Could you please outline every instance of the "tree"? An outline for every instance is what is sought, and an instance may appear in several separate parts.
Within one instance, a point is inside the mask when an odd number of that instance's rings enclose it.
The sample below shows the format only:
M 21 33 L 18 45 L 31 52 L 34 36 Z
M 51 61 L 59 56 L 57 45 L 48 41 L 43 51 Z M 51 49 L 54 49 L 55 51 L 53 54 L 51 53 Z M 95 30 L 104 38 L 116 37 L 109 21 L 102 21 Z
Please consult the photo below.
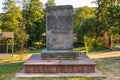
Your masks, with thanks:
M 43 6 L 42 2 L 41 2 L 38 0 L 31 0 L 28 2 L 28 6 L 27 10 L 23 9 L 26 11 L 28 11 L 23 15 L 26 15 L 25 19 L 26 21 L 26 30 L 29 35 L 29 39 L 28 44 L 32 44 L 33 42 L 37 42 L 42 40 L 43 38 L 42 34 L 45 32 L 45 11 L 43 10 Z
M 7 0 L 4 2 L 4 6 L 3 9 L 5 13 L 4 13 L 2 17 L 2 21 L 1 28 L 4 33 L 5 31 L 8 32 L 14 32 L 15 38 L 15 42 L 19 43 L 17 44 L 21 46 L 19 47 L 22 48 L 24 43 L 27 41 L 28 37 L 28 36 L 25 31 L 25 25 L 24 27 L 23 22 L 22 11 L 19 6 L 18 8 L 16 5 L 16 0 Z
M 86 6 L 81 8 L 76 9 L 77 11 L 75 13 L 73 17 L 74 17 L 73 23 L 74 27 L 74 32 L 76 32 L 77 28 L 79 28 L 85 20 L 90 18 L 95 17 L 95 8 L 91 8 Z
M 21 2 L 19 3 L 23 3 L 21 4 L 22 6 L 22 10 L 24 19 L 28 18 L 27 17 L 28 10 L 29 8 L 29 4 L 30 0 L 21 0 L 23 1 L 19 0 Z
M 1 27 L 2 22 L 2 18 L 4 15 L 4 13 L 0 13 L 0 32 L 2 32 Z
M 106 33 L 109 37 L 109 44 L 110 48 L 112 44 L 110 43 L 112 42 L 111 39 L 112 31 L 116 29 L 116 28 L 119 24 L 120 19 L 118 18 L 120 14 L 120 8 L 119 4 L 120 6 L 120 1 L 118 0 L 97 0 L 96 4 L 98 5 L 96 16 L 97 17 L 96 20 L 96 34 L 97 32 L 96 37 L 97 37 L 99 41 L 104 42 L 101 40 L 103 36 L 105 36 Z
M 95 18 L 94 17 L 92 18 L 86 19 L 82 24 L 79 28 L 78 26 L 78 30 L 77 28 L 76 33 L 77 38 L 80 42 L 84 43 L 84 36 L 86 36 L 90 38 L 90 39 L 95 38 L 96 33 L 95 32 L 95 27 L 96 29 L 95 24 Z
M 89 38 L 89 37 L 85 35 L 84 38 L 84 44 L 86 51 L 86 53 L 88 53 L 90 48 L 91 48 L 92 45 L 95 40 L 94 38 Z
M 95 33 L 94 34 L 95 22 L 95 8 L 91 8 L 86 6 L 84 7 L 83 7 L 76 9 L 76 11 L 74 15 L 73 14 L 74 19 L 73 24 L 74 28 L 73 26 L 74 32 L 74 34 L 77 40 L 74 42 L 79 42 L 84 44 L 84 36 L 86 36 L 90 38 L 92 38 L 93 37 Z
M 56 5 L 55 0 L 48 0 L 46 4 L 44 5 L 47 6 L 55 6 Z

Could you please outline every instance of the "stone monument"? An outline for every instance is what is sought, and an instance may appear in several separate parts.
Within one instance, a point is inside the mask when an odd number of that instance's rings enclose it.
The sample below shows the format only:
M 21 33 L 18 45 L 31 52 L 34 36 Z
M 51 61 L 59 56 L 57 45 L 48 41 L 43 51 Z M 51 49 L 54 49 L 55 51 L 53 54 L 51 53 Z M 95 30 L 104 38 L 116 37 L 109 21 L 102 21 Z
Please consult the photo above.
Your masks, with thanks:
M 16 75 L 16 77 L 67 77 L 74 76 L 72 77 L 83 76 L 97 76 L 102 75 L 102 74 L 96 71 L 95 67 L 96 63 L 88 57 L 87 56 L 87 55 L 80 52 L 74 51 L 73 48 L 73 41 L 72 26 L 73 28 L 72 22 L 72 18 L 73 8 L 71 5 L 67 5 L 65 6 L 61 6 L 47 7 L 46 12 L 47 12 L 46 17 L 46 50 L 44 50 L 40 53 L 42 54 L 34 54 L 24 63 L 24 67 L 23 70 Z M 32 73 L 34 74 L 31 74 Z
M 73 7 L 69 5 L 70 6 L 63 6 L 47 7 L 46 10 L 47 14 L 46 15 L 46 47 L 47 49 L 42 51 L 41 56 L 44 59 L 52 58 L 53 60 L 53 58 L 56 59 L 78 59 L 79 57 L 79 53 L 73 50 L 73 31 L 72 27 L 73 29 L 72 19 Z

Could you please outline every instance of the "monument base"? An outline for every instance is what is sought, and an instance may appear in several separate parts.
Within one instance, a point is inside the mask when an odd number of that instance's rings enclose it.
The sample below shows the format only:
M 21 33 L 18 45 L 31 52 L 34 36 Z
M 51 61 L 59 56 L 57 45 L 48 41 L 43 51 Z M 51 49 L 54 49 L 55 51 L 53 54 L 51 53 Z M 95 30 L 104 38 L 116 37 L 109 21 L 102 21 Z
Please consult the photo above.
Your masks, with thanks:
M 61 77 L 65 77 L 63 78 L 68 77 L 70 78 L 75 77 L 73 78 L 78 77 L 99 77 L 104 78 L 107 76 L 103 74 L 97 69 L 95 69 L 95 73 L 25 73 L 25 69 L 24 68 L 18 73 L 17 73 L 15 77 L 18 78 L 22 79 L 23 78 L 32 78 L 30 77 L 35 78 L 37 77 L 38 79 L 39 77 L 44 78 L 42 77 L 48 78 L 52 77 L 54 78 Z
M 70 50 L 43 50 L 41 53 L 41 58 L 44 59 L 68 59 L 66 60 L 73 59 L 79 59 L 79 55 L 80 53 L 76 51 Z
M 95 71 L 95 65 L 96 63 L 90 59 L 84 54 L 79 54 L 79 59 L 73 60 L 50 60 L 52 59 L 48 60 L 50 59 L 46 60 L 42 59 L 39 54 L 35 54 L 30 57 L 32 58 L 30 58 L 24 63 L 25 73 L 94 73 Z
M 22 70 L 18 73 L 16 75 L 17 78 L 34 77 L 81 77 L 79 76 L 86 77 L 105 77 L 105 75 L 104 75 L 99 71 L 97 70 L 95 66 L 96 64 L 96 63 L 84 54 L 80 54 L 79 56 L 80 58 L 76 60 L 45 60 L 41 59 L 40 55 L 38 54 L 33 54 L 24 64 L 24 66 Z

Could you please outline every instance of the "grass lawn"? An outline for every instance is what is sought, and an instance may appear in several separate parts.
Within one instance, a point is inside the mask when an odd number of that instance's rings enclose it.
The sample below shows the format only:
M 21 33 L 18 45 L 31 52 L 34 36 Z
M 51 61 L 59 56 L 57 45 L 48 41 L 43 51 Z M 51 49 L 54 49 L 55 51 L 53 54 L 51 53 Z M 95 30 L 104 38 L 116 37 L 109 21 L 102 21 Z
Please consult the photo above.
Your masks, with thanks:
M 88 78 L 84 77 L 68 78 L 27 78 L 17 79 L 20 80 L 120 80 L 120 51 L 113 51 L 111 52 L 98 52 L 97 54 L 93 53 L 88 54 L 88 56 L 94 60 L 97 64 L 98 65 L 96 65 L 98 69 L 106 75 L 107 75 L 106 79 L 104 78 Z M 13 59 L 0 59 L 0 80 L 14 80 L 14 77 L 17 72 L 20 71 L 20 70 L 23 66 L 24 61 L 29 57 L 30 57 L 31 54 L 24 54 L 25 56 L 22 61 L 19 61 L 19 55 L 15 54 Z
M 34 50 L 31 50 L 27 53 L 39 53 L 44 49 L 32 49 Z
M 13 79 L 16 73 L 20 70 L 23 65 L 23 62 L 17 62 L 15 63 L 8 63 L 0 64 L 0 80 L 15 80 Z

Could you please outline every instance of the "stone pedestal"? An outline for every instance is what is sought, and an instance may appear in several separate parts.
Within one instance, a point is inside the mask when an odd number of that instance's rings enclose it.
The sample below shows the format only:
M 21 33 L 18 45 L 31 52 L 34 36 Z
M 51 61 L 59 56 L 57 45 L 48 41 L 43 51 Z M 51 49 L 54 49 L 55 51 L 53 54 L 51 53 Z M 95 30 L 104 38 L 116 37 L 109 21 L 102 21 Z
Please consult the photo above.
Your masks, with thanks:
M 51 59 L 49 58 L 54 59 L 52 58 L 56 59 L 54 58 L 59 59 L 78 59 L 79 55 L 79 53 L 75 51 L 73 51 L 73 36 L 72 31 L 73 33 L 72 25 L 73 27 L 72 23 L 73 7 L 69 5 L 67 6 L 59 6 L 51 7 L 47 7 L 46 12 L 47 10 L 46 18 L 47 22 L 46 23 L 46 46 L 47 50 L 43 50 L 41 53 L 41 57 L 44 59 L 49 59 L 47 58 Z

